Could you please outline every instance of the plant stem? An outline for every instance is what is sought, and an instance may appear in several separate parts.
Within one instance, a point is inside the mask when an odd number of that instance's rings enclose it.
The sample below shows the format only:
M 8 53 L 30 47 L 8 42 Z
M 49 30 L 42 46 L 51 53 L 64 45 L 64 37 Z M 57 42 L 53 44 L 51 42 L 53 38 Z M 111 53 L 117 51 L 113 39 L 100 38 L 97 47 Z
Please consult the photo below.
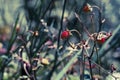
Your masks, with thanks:
M 49 9 L 51 5 L 52 3 L 53 5 L 54 0 L 51 0 L 45 11 L 42 16 L 41 18 L 42 20 Z
M 91 54 L 90 55 L 88 58 L 90 69 L 91 80 L 94 80 L 93 77 L 92 69 L 91 60 L 92 57 L 94 52 L 94 49 L 96 45 L 95 40 L 94 43 Z
M 102 70 L 106 73 L 110 75 L 115 78 L 118 78 L 114 76 L 109 72 L 101 66 L 91 59 L 89 59 L 89 60 Z
M 76 32 L 79 36 L 80 39 L 81 37 L 81 35 L 78 30 L 74 29 L 70 30 L 72 32 Z
M 81 51 L 82 58 L 81 56 L 82 61 L 80 61 L 80 80 L 84 80 L 84 76 L 85 64 L 84 65 L 85 60 L 84 53 L 83 54 L 84 48 L 82 48 L 82 53 Z
M 98 50 L 97 49 L 97 45 L 95 45 L 96 52 L 97 58 L 97 62 L 100 66 L 101 58 L 99 58 Z M 99 66 L 99 76 L 101 72 L 100 67 Z M 95 44 L 96 44 L 96 43 L 95 42 Z
M 63 29 L 63 21 L 65 9 L 66 4 L 67 0 L 64 0 L 63 9 L 61 19 L 60 25 L 60 29 L 58 35 L 57 45 L 57 49 L 55 55 L 54 64 L 52 69 L 48 75 L 48 80 L 51 80 L 51 78 L 53 74 L 54 70 L 55 71 L 57 64 L 58 57 L 59 49 L 58 51 L 60 44 L 60 38 L 61 32 Z
M 76 12 L 75 15 L 78 20 L 80 24 L 83 28 L 85 32 L 86 32 L 89 37 L 91 37 L 91 36 L 85 25 L 83 24 L 78 14 Z
M 90 69 L 91 80 L 94 80 L 93 77 L 92 67 L 90 58 L 88 58 Z
M 0 73 L 0 80 L 3 80 L 4 68 L 1 68 Z
M 85 63 L 84 65 L 85 61 L 85 57 L 83 53 L 83 61 L 82 66 L 83 64 L 82 68 L 83 66 L 82 78 L 82 80 L 84 80 L 85 68 Z

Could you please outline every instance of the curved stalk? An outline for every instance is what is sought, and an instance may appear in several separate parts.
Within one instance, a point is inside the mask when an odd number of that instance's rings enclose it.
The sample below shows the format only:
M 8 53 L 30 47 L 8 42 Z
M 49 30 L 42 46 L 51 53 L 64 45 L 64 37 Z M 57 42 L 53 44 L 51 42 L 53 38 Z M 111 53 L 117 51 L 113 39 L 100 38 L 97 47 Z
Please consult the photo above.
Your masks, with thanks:
M 76 32 L 79 36 L 80 39 L 81 35 L 78 30 L 74 29 L 73 29 L 69 31 L 72 32 Z

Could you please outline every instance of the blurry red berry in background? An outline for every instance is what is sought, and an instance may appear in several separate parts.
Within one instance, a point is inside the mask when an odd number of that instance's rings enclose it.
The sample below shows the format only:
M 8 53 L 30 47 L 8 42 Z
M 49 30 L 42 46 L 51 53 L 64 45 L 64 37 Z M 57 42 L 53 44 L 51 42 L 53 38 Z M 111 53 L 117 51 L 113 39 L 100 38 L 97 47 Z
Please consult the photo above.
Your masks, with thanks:
M 61 39 L 65 39 L 69 37 L 70 36 L 70 32 L 66 30 L 62 32 L 61 35 Z
M 92 11 L 92 7 L 88 4 L 84 6 L 83 9 L 84 12 L 88 12 Z
M 86 6 L 88 5 L 84 6 L 83 11 L 85 12 L 89 12 L 90 11 L 88 6 Z

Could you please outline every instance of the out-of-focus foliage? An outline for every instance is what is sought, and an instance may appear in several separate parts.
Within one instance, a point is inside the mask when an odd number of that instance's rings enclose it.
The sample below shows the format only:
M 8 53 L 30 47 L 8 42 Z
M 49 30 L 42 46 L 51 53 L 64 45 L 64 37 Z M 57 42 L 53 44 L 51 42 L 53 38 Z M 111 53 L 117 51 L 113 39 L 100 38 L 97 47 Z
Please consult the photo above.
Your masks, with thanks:
M 111 75 L 108 75 L 106 78 L 106 80 L 120 80 L 120 73 L 115 72 Z M 119 77 L 117 79 L 114 77 Z
M 24 13 L 21 7 L 22 7 L 24 3 L 23 4 L 23 0 L 0 0 L 0 16 L 1 14 L 0 19 L 0 25 L 3 25 L 4 23 L 13 24 L 15 21 L 15 16 L 20 10 L 20 13 Z M 119 24 L 120 16 L 119 18 L 120 12 L 120 7 L 119 9 L 120 1 L 118 0 L 102 0 L 100 1 L 92 0 L 92 2 L 89 2 L 93 4 L 95 3 L 99 5 L 101 5 L 101 7 L 103 10 L 103 15 L 107 18 L 108 22 L 106 24 L 108 25 L 104 27 L 106 28 L 110 28 L 108 27 L 112 28 L 110 27 L 114 28 L 114 27 Z M 69 1 L 66 12 L 65 16 L 67 17 L 69 15 L 74 11 L 74 7 L 71 7 L 75 5 L 79 8 L 76 10 L 79 10 L 82 6 L 80 5 L 82 5 L 84 1 L 74 0 L 76 1 L 70 0 L 72 1 Z M 60 16 L 62 12 L 61 13 L 62 6 L 62 2 L 64 2 L 59 0 L 55 2 L 55 6 L 52 8 L 56 7 L 55 8 L 53 12 L 51 15 L 56 15 L 60 17 Z M 38 0 L 33 0 L 35 1 L 31 1 L 28 5 L 33 6 L 35 6 L 36 3 L 34 3 Z M 45 6 L 48 4 L 43 5 Z M 114 26 L 109 25 L 111 24 Z M 24 21 L 23 22 L 25 25 Z M 72 11 L 69 11 L 70 10 Z
M 86 42 L 83 40 L 88 40 L 88 35 L 81 26 L 81 25 L 75 14 L 76 13 L 78 14 L 80 18 L 82 23 L 85 24 L 86 29 L 91 33 L 89 34 L 97 33 L 99 28 L 99 11 L 100 10 L 95 7 L 92 12 L 85 13 L 82 9 L 88 3 L 92 6 L 97 6 L 100 8 L 101 12 L 101 21 L 103 21 L 103 23 L 101 27 L 101 31 L 109 32 L 113 33 L 110 38 L 109 37 L 105 44 L 99 44 L 97 45 L 99 54 L 96 57 L 97 49 L 93 49 L 94 53 L 95 56 L 91 57 L 96 60 L 100 57 L 101 66 L 105 68 L 106 70 L 102 70 L 102 68 L 97 65 L 93 70 L 93 75 L 99 73 L 99 69 L 101 69 L 102 77 L 106 77 L 108 75 L 107 71 L 109 72 L 111 69 L 110 65 L 113 64 L 115 65 L 117 71 L 120 71 L 120 67 L 119 69 L 120 63 L 119 61 L 120 57 L 120 42 L 119 44 L 120 36 L 120 10 L 119 6 L 120 4 L 120 0 L 66 0 L 65 8 L 63 7 L 64 5 L 64 0 L 0 0 L 0 70 L 2 71 L 1 67 L 7 66 L 4 69 L 4 80 L 11 79 L 17 79 L 22 76 L 20 76 L 21 67 L 27 68 L 30 73 L 30 75 L 34 74 L 38 80 L 42 80 L 53 79 L 57 78 L 57 80 L 62 79 L 60 78 L 71 80 L 80 80 L 81 75 L 80 71 L 82 71 L 80 67 L 85 62 L 80 62 L 79 57 L 82 53 L 77 54 L 78 51 L 82 52 L 81 47 L 82 46 L 77 47 L 73 47 L 82 40 L 84 41 L 81 42 Z M 59 35 L 60 32 L 65 30 L 67 29 L 72 30 L 74 29 L 78 31 L 78 32 L 71 32 L 68 38 L 70 39 L 66 40 L 68 39 L 62 39 Z M 89 48 L 88 53 L 91 53 L 94 42 L 91 41 L 87 47 Z M 85 65 L 85 71 L 91 72 L 90 71 L 89 68 L 90 70 L 89 64 L 86 63 L 87 67 Z M 99 64 L 99 62 L 96 61 L 91 63 L 96 65 L 95 62 Z M 62 21 L 63 10 L 65 9 L 64 15 Z M 79 32 L 80 33 L 80 39 L 78 34 L 75 34 Z M 6 65 L 2 65 L 6 62 L 9 63 Z M 90 73 L 87 76 L 90 80 Z M 86 72 L 82 77 L 86 77 L 86 76 Z M 72 69 L 68 69 L 72 66 L 74 66 Z M 72 43 L 68 43 L 69 40 Z M 107 80 L 108 80 L 109 75 L 106 79 Z M 21 56 L 20 51 L 23 55 Z M 17 15 L 18 19 L 16 20 Z M 61 31 L 61 27 L 62 25 L 62 29 Z M 25 65 L 21 66 L 21 64 Z M 77 63 L 77 67 L 76 69 L 76 65 Z M 28 69 L 31 68 L 31 70 Z M 20 58 L 22 57 L 23 59 Z M 31 67 L 32 64 L 32 69 Z

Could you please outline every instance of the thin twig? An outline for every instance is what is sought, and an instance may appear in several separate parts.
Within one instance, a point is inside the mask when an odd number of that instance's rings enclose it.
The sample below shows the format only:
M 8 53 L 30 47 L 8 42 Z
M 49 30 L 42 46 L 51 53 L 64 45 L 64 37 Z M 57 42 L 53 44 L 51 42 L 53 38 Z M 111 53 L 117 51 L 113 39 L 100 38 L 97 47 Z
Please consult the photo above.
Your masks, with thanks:
M 52 69 L 48 75 L 48 80 L 50 80 L 52 75 L 53 75 L 53 73 L 57 67 L 56 68 L 58 56 L 60 43 L 60 38 L 61 32 L 63 29 L 63 21 L 65 8 L 67 0 L 64 0 L 63 9 L 61 19 L 60 25 L 60 29 L 58 35 L 57 45 L 57 49 L 55 54 L 54 65 Z
M 98 64 L 94 61 L 92 59 L 88 59 L 98 67 L 104 71 L 106 73 L 110 75 L 115 78 L 117 77 L 114 76 L 109 72 Z
M 78 20 L 80 24 L 83 28 L 85 32 L 86 32 L 89 37 L 91 37 L 90 33 L 89 32 L 86 28 L 86 27 L 82 22 L 78 14 L 76 12 L 75 15 Z
M 93 78 L 92 66 L 90 58 L 88 59 L 89 63 L 90 69 L 91 80 L 95 80 Z
M 79 36 L 80 39 L 81 37 L 81 35 L 79 31 L 75 29 L 69 30 L 72 32 L 76 32 Z
M 41 18 L 42 20 L 49 9 L 51 5 L 54 1 L 55 0 L 51 0 L 45 11 L 42 16 Z

